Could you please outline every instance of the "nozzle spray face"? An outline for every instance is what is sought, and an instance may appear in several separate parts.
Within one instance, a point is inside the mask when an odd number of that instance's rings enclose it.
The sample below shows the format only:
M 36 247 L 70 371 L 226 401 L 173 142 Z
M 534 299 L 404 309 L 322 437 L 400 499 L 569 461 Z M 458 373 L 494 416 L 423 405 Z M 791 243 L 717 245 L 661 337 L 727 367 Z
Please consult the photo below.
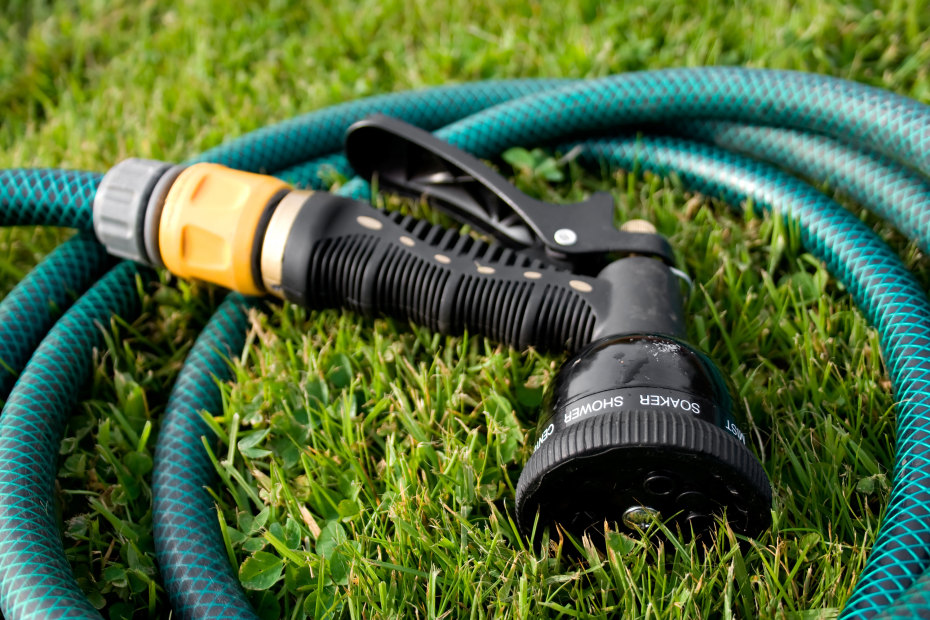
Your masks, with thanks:
M 723 377 L 709 358 L 678 338 L 660 335 L 635 334 L 605 338 L 593 343 L 565 363 L 547 396 L 547 412 L 540 421 L 534 452 L 519 480 L 516 499 L 518 524 L 527 533 L 557 524 L 573 535 L 603 536 L 605 521 L 611 529 L 644 530 L 657 519 L 688 536 L 712 529 L 715 517 L 724 515 L 737 533 L 758 534 L 770 523 L 771 489 L 761 465 L 745 446 L 745 438 L 732 419 L 732 400 Z

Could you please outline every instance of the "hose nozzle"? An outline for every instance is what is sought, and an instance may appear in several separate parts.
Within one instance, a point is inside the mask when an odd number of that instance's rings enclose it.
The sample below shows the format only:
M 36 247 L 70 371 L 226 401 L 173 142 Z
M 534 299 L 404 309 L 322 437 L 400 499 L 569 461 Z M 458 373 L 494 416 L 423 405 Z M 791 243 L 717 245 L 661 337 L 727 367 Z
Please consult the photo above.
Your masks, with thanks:
M 538 424 L 536 449 L 519 478 L 516 498 L 517 518 L 523 532 L 530 533 L 538 513 L 538 530 L 556 524 L 575 535 L 602 536 L 604 523 L 625 531 L 645 530 L 656 518 L 687 536 L 702 534 L 713 527 L 715 518 L 725 516 L 736 533 L 759 535 L 770 523 L 771 489 L 762 466 L 745 445 L 745 439 L 731 415 L 732 402 L 726 383 L 710 359 L 680 339 L 659 335 L 635 334 L 604 338 L 588 346 L 564 364 L 548 396 L 547 412 Z
M 745 445 L 745 437 L 733 418 L 733 402 L 727 382 L 712 360 L 684 340 L 684 312 L 676 270 L 652 258 L 632 256 L 612 262 L 598 276 L 611 284 L 611 306 L 599 326 L 600 337 L 564 363 L 547 395 L 545 411 L 538 424 L 536 447 L 519 480 L 516 497 L 518 525 L 528 534 L 539 516 L 537 531 L 556 524 L 574 535 L 603 535 L 605 522 L 625 531 L 644 530 L 657 519 L 686 535 L 700 535 L 714 527 L 714 518 L 725 516 L 735 531 L 750 535 L 761 533 L 770 522 L 771 490 L 764 468 Z

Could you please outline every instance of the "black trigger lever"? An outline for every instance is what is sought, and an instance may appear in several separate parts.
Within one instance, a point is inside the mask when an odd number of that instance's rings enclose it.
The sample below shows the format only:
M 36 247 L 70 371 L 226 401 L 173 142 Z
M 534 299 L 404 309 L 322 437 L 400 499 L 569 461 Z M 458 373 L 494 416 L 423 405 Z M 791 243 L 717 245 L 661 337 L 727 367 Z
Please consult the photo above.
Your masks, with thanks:
M 437 138 L 427 131 L 388 116 L 375 115 L 355 123 L 348 130 L 345 142 L 346 157 L 357 173 L 368 180 L 377 177 L 380 186 L 401 194 L 424 199 L 454 218 L 496 238 L 499 242 L 557 266 L 578 273 L 595 273 L 610 260 L 610 255 L 632 254 L 653 256 L 672 266 L 673 258 L 669 242 L 659 234 L 619 230 L 613 226 L 614 203 L 607 192 L 597 192 L 581 203 L 562 205 L 540 201 L 521 192 L 501 175 L 475 157 Z

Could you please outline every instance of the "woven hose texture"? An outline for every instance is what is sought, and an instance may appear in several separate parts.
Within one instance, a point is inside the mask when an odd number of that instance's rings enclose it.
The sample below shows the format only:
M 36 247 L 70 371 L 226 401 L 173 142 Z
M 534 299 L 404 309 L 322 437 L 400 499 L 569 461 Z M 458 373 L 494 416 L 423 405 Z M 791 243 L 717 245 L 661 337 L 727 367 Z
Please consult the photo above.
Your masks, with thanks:
M 705 142 L 767 162 L 838 190 L 916 241 L 925 252 L 930 251 L 930 182 L 912 170 L 876 153 L 851 146 L 833 138 L 785 128 L 746 125 L 722 121 L 690 121 L 670 125 L 670 130 L 685 137 Z
M 103 174 L 77 171 L 49 169 L 11 169 L 0 171 L 0 220 L 5 226 L 30 225 L 60 226 L 92 231 L 92 201 Z
M 65 556 L 54 510 L 57 501 L 53 494 L 59 446 L 67 417 L 75 403 L 76 395 L 90 374 L 93 349 L 103 344 L 103 332 L 112 315 L 131 316 L 140 305 L 135 283 L 137 272 L 135 265 L 122 263 L 97 282 L 58 322 L 38 348 L 14 388 L 0 418 L 0 607 L 5 618 L 101 618 L 99 612 L 91 605 L 73 577 Z
M 0 399 L 6 399 L 18 374 L 59 315 L 111 265 L 113 260 L 90 233 L 80 233 L 61 245 L 24 278 L 0 303 Z
M 217 527 L 214 500 L 207 490 L 216 477 L 214 467 L 201 441 L 213 434 L 201 416 L 201 412 L 218 413 L 224 404 L 214 382 L 231 378 L 229 360 L 243 347 L 246 330 L 246 310 L 251 303 L 237 294 L 231 294 L 217 310 L 197 340 L 173 389 L 161 426 L 156 455 L 156 466 L 153 484 L 156 551 L 174 612 L 182 618 L 255 618 L 226 555 L 223 541 Z

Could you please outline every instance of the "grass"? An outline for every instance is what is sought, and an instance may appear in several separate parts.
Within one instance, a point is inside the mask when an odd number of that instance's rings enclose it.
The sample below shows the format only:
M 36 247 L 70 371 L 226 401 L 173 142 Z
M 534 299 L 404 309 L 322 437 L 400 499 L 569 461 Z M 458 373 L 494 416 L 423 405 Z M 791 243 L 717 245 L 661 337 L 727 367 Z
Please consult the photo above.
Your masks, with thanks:
M 227 407 L 210 414 L 218 435 L 207 439 L 224 479 L 213 488 L 230 556 L 262 617 L 473 617 L 820 618 L 833 616 L 851 592 L 875 534 L 888 493 L 894 442 L 893 400 L 880 358 L 878 339 L 834 279 L 800 246 L 797 231 L 777 219 L 737 214 L 712 200 L 690 194 L 673 180 L 593 175 L 563 164 L 563 181 L 516 170 L 515 182 L 542 199 L 565 203 L 599 188 L 614 193 L 620 218 L 645 217 L 667 234 L 698 286 L 689 301 L 690 335 L 733 379 L 751 442 L 775 485 L 774 525 L 763 537 L 742 544 L 723 526 L 706 552 L 676 540 L 663 546 L 619 535 L 608 536 L 606 554 L 582 546 L 580 562 L 558 547 L 535 553 L 517 534 L 512 521 L 514 485 L 527 457 L 541 393 L 562 357 L 507 349 L 475 335 L 443 336 L 389 319 L 285 307 L 252 316 L 249 345 L 234 362 L 235 381 L 223 386 Z M 930 14 L 922 2 L 648 2 L 612 8 L 597 2 L 428 2 L 395 0 L 303 5 L 188 1 L 169 8 L 157 2 L 34 3 L 6 0 L 0 21 L 0 166 L 57 166 L 101 170 L 128 155 L 180 160 L 234 136 L 296 114 L 362 96 L 460 81 L 525 76 L 589 77 L 639 69 L 710 64 L 734 64 L 813 71 L 862 81 L 930 102 Z M 164 617 L 169 611 L 152 550 L 150 467 L 165 395 L 193 338 L 219 300 L 221 292 L 165 277 L 146 297 L 144 316 L 130 324 L 115 320 L 92 382 L 62 444 L 60 491 L 65 546 L 80 584 L 108 617 Z M 0 234 L 0 278 L 7 289 L 62 237 L 60 232 L 20 230 Z M 926 281 L 927 260 L 898 234 L 872 222 Z

